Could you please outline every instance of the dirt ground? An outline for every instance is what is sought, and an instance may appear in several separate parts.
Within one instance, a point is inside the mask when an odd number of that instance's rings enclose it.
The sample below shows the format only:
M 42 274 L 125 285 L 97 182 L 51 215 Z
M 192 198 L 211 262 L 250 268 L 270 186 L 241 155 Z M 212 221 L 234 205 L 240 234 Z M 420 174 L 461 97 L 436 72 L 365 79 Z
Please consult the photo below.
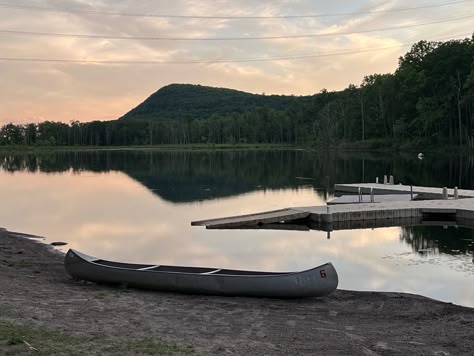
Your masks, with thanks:
M 397 293 L 361 292 L 338 290 L 329 297 L 286 300 L 257 298 L 219 297 L 165 293 L 116 288 L 71 280 L 63 268 L 63 255 L 49 247 L 19 234 L 0 230 L 0 325 L 8 325 L 7 333 L 19 326 L 30 329 L 22 329 L 18 337 L 11 336 L 3 338 L 0 330 L 0 354 L 41 354 L 42 349 L 53 347 L 57 339 L 50 335 L 61 335 L 72 341 L 78 354 L 144 355 L 151 354 L 252 355 L 474 355 L 474 309 L 441 302 L 419 296 Z M 131 341 L 136 340 L 151 343 L 155 339 L 174 346 L 163 349 L 130 346 Z M 37 330 L 46 331 L 48 336 L 35 337 Z

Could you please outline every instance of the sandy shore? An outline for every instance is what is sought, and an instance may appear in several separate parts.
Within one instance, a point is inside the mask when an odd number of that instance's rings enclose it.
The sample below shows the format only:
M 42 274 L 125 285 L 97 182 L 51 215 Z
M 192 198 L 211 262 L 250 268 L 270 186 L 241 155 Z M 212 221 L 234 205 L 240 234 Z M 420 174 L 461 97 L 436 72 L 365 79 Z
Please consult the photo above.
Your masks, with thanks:
M 32 240 L 0 229 L 0 355 L 57 354 L 122 355 L 172 354 L 237 355 L 472 355 L 474 351 L 474 309 L 453 305 L 414 295 L 394 293 L 357 292 L 340 290 L 328 297 L 291 300 L 217 297 L 184 295 L 115 288 L 74 281 L 64 271 L 62 254 Z

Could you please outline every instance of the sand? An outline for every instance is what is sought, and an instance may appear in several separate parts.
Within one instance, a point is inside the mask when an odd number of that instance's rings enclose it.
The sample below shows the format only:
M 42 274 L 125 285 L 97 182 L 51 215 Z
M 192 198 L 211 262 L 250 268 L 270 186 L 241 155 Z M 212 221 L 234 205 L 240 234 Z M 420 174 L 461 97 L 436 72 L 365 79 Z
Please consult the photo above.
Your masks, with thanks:
M 64 254 L 24 236 L 0 230 L 0 320 L 85 340 L 98 340 L 103 344 L 126 340 L 158 339 L 189 348 L 177 349 L 176 354 L 188 353 L 210 355 L 474 355 L 474 309 L 441 302 L 421 296 L 399 293 L 361 292 L 338 290 L 328 297 L 286 300 L 262 298 L 218 297 L 154 292 L 117 288 L 72 280 L 66 273 L 63 266 Z M 12 354 L 12 347 L 26 355 L 37 353 L 26 344 L 11 346 L 0 340 L 0 354 Z M 108 352 L 112 355 L 150 354 L 144 348 Z M 80 351 L 82 346 L 79 342 L 75 347 Z M 106 349 L 97 354 L 108 354 Z

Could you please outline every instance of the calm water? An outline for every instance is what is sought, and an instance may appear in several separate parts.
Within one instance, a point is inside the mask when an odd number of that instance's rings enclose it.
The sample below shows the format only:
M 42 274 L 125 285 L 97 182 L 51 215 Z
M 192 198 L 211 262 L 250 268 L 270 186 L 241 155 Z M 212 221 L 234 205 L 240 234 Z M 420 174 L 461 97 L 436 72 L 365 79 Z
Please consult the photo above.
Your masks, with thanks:
M 190 227 L 190 221 L 255 212 L 292 206 L 320 205 L 332 197 L 333 183 L 371 181 L 386 174 L 394 174 L 396 180 L 408 184 L 470 188 L 474 189 L 472 157 L 427 158 L 420 162 L 413 153 L 402 156 L 317 154 L 303 151 L 184 152 L 120 151 L 0 155 L 0 187 L 1 191 L 0 226 L 12 230 L 47 236 L 46 242 L 65 241 L 73 248 L 104 258 L 124 261 L 264 270 L 295 270 L 304 269 L 329 261 L 333 262 L 339 274 L 341 289 L 411 292 L 463 305 L 474 306 L 474 231 L 467 228 L 414 226 L 332 232 L 329 240 L 325 232 L 313 231 L 227 230 L 206 230 L 201 227 Z

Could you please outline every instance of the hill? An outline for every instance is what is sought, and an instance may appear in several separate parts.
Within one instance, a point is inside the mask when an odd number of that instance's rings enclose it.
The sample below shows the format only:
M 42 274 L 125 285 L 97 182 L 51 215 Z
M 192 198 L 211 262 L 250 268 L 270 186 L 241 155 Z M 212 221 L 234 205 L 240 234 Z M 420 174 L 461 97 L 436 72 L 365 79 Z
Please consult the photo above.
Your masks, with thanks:
M 302 97 L 275 95 L 254 94 L 231 89 L 188 84 L 171 84 L 160 89 L 149 97 L 143 102 L 120 118 L 129 120 L 133 119 L 158 120 L 163 119 L 206 118 L 214 114 L 223 115 L 233 113 L 241 113 L 251 111 L 257 108 L 265 108 L 279 110 L 283 110 L 287 108 L 290 103 L 298 99 L 310 98 L 310 96 Z
M 0 145 L 87 145 L 102 146 L 206 144 L 254 144 L 311 145 L 322 148 L 382 149 L 438 148 L 455 147 L 474 150 L 474 37 L 442 42 L 419 41 L 403 56 L 399 58 L 399 65 L 394 73 L 366 75 L 359 86 L 351 84 L 342 91 L 323 91 L 311 96 L 286 96 L 255 94 L 229 89 L 183 84 L 174 84 L 161 88 L 142 103 L 118 120 L 85 122 L 73 121 L 69 124 L 49 121 L 16 125 L 10 123 L 0 127 Z

